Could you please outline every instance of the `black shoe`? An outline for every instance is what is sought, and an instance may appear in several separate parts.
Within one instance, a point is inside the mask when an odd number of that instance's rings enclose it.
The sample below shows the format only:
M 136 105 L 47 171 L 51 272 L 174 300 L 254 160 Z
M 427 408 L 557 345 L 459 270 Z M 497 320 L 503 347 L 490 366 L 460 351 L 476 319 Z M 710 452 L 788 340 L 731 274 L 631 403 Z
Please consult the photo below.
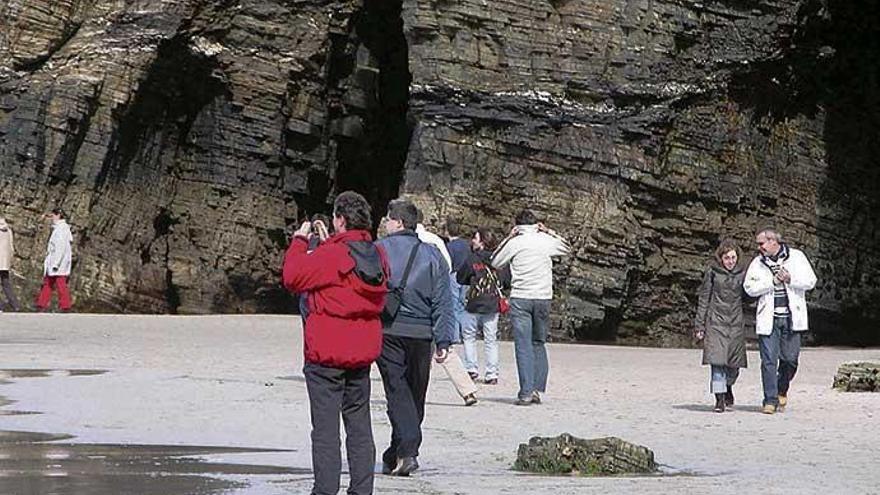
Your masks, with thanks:
M 520 406 L 529 406 L 533 404 L 533 402 L 531 398 L 525 399 L 521 398 L 517 398 L 514 403 L 515 405 Z
M 725 395 L 724 401 L 727 408 L 731 408 L 733 407 L 735 402 L 734 400 L 734 396 L 732 391 L 732 387 L 728 387 L 728 390 Z
M 488 378 L 484 380 L 484 384 L 489 385 L 497 385 L 498 381 L 498 379 L 497 378 L 493 378 L 489 379 Z
M 479 374 L 475 372 L 468 372 L 469 377 L 475 382 L 478 380 L 479 376 Z
M 415 457 L 406 457 L 398 459 L 397 464 L 393 470 L 389 474 L 393 476 L 398 476 L 407 477 L 419 467 Z
M 473 393 L 464 397 L 464 401 L 466 406 L 471 406 L 477 404 L 478 400 Z
M 722 413 L 725 409 L 725 394 L 719 393 L 715 393 L 716 401 L 713 411 L 717 413 Z

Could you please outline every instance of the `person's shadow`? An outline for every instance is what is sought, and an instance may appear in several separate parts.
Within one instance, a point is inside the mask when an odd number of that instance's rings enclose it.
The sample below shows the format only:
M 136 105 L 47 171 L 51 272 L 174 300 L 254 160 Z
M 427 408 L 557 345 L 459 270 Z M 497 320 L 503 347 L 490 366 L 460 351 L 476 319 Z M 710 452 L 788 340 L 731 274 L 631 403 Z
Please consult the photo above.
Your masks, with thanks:
M 712 404 L 677 404 L 672 406 L 673 409 L 690 411 L 695 412 L 714 412 Z M 762 407 L 755 405 L 734 405 L 730 410 L 730 412 L 734 412 L 741 411 L 745 412 L 762 413 Z

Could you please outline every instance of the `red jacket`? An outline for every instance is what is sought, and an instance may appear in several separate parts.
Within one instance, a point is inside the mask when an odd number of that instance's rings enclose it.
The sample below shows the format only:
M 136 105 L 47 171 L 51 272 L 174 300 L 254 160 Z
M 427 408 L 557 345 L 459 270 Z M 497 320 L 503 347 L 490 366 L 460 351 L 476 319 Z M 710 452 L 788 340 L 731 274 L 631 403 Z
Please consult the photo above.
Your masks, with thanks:
M 388 268 L 384 251 L 379 248 L 379 256 L 385 277 L 379 286 L 368 285 L 354 271 L 356 264 L 349 251 L 348 242 L 357 241 L 372 242 L 369 232 L 362 230 L 353 230 L 332 236 L 312 252 L 307 254 L 308 242 L 302 238 L 294 238 L 285 256 L 283 267 L 283 284 L 289 291 L 308 294 L 307 302 L 309 313 L 305 321 L 304 336 L 304 349 L 305 361 L 330 367 L 351 369 L 367 366 L 377 359 L 382 350 L 382 327 L 380 315 L 384 306 L 387 289 Z

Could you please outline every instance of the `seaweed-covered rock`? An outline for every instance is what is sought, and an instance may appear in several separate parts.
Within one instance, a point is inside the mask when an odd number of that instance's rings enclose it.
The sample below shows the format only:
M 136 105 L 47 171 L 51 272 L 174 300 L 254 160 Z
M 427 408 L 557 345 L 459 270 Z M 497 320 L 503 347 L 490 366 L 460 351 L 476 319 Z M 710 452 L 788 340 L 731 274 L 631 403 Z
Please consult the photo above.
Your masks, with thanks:
M 581 439 L 565 433 L 555 437 L 532 437 L 527 444 L 520 444 L 514 469 L 521 471 L 549 474 L 574 474 L 592 476 L 649 473 L 656 471 L 656 465 L 653 452 L 646 447 L 630 443 L 616 437 L 609 437 L 594 439 Z
M 860 362 L 854 362 L 852 363 L 845 363 L 840 366 L 834 378 L 833 387 L 848 392 L 880 392 L 880 363 Z

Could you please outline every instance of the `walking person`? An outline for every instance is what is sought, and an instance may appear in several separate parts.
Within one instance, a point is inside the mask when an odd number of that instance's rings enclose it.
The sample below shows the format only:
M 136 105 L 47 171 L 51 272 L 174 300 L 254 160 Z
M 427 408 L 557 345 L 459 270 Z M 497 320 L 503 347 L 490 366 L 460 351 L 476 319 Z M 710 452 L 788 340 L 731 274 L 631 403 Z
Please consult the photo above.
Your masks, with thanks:
M 531 210 L 525 209 L 516 216 L 515 225 L 508 237 L 504 239 L 493 255 L 492 265 L 499 270 L 509 266 L 511 274 L 510 318 L 513 327 L 515 352 L 519 382 L 519 390 L 516 405 L 539 404 L 546 389 L 549 367 L 545 344 L 548 332 L 550 308 L 553 295 L 552 278 L 553 257 L 569 255 L 570 247 L 567 241 L 542 224 Z
M 760 254 L 754 258 L 748 267 L 743 285 L 746 293 L 757 298 L 756 328 L 762 365 L 761 370 L 764 397 L 762 410 L 766 414 L 772 414 L 787 406 L 790 384 L 797 371 L 802 333 L 808 330 L 808 315 L 805 297 L 807 291 L 815 287 L 817 278 L 809 261 L 804 253 L 783 243 L 781 236 L 776 230 L 768 228 L 757 232 L 756 241 Z
M 53 290 L 58 291 L 59 309 L 63 312 L 69 312 L 72 305 L 67 283 L 71 271 L 72 255 L 72 235 L 63 210 L 57 207 L 47 214 L 47 218 L 51 221 L 52 231 L 47 247 L 47 254 L 44 261 L 43 282 L 36 304 L 38 311 L 46 311 L 50 305 Z
M 740 368 L 747 368 L 747 361 L 742 304 L 743 304 L 743 284 L 745 277 L 745 267 L 741 260 L 740 251 L 737 245 L 731 241 L 726 240 L 721 242 L 710 265 L 705 271 L 698 292 L 698 303 L 695 326 L 695 338 L 703 343 L 703 352 L 702 363 L 710 366 L 710 389 L 715 398 L 714 412 L 722 412 L 733 407 L 734 403 L 733 387 L 739 375 Z
M 368 495 L 373 494 L 375 455 L 370 409 L 370 367 L 382 351 L 382 325 L 380 319 L 387 292 L 388 268 L 384 253 L 373 244 L 369 230 L 372 226 L 369 203 L 359 194 L 348 190 L 335 198 L 332 223 L 335 233 L 309 253 L 310 239 L 319 234 L 314 231 L 311 222 L 305 221 L 296 232 L 284 259 L 283 270 L 283 285 L 293 293 L 309 293 L 310 311 L 304 327 L 304 371 L 309 399 L 311 420 L 312 461 L 315 480 L 312 495 L 334 495 L 339 491 L 341 470 L 340 435 L 340 414 L 346 431 L 346 450 L 350 477 L 349 494 Z
M 481 228 L 474 233 L 472 240 L 473 252 L 457 272 L 458 282 L 468 289 L 465 309 L 462 320 L 462 335 L 464 351 L 464 365 L 469 375 L 475 380 L 479 378 L 479 363 L 476 337 L 479 330 L 483 333 L 485 356 L 485 373 L 484 383 L 488 385 L 497 385 L 499 375 L 499 362 L 497 338 L 498 324 L 502 301 L 501 286 L 509 283 L 509 270 L 503 270 L 498 274 L 491 264 L 492 253 L 497 246 L 497 237 L 489 229 Z
M 436 248 L 443 257 L 450 282 L 450 293 L 453 316 L 453 328 L 450 346 L 447 351 L 448 358 L 439 363 L 452 383 L 456 391 L 466 406 L 472 406 L 478 403 L 476 395 L 478 390 L 474 383 L 473 378 L 466 372 L 462 361 L 455 351 L 454 344 L 460 340 L 459 323 L 456 306 L 458 296 L 455 291 L 459 284 L 455 280 L 455 276 L 452 270 L 452 259 L 445 242 L 441 237 L 431 232 L 422 224 L 423 218 L 423 213 L 417 209 L 417 221 L 415 232 L 420 241 Z
M 382 454 L 383 473 L 398 476 L 408 476 L 419 467 L 417 460 L 422 442 L 421 425 L 424 419 L 426 394 L 429 381 L 432 353 L 436 362 L 441 363 L 447 360 L 452 338 L 454 320 L 449 282 L 449 267 L 438 249 L 421 241 L 415 231 L 419 213 L 414 204 L 407 200 L 397 199 L 389 203 L 385 228 L 387 235 L 375 243 L 387 253 L 390 268 L 389 289 L 389 303 L 399 303 L 396 308 L 388 304 L 384 318 L 384 340 L 381 354 L 377 363 L 383 382 L 392 431 L 390 445 Z
M 471 253 L 471 241 L 462 237 L 462 227 L 460 222 L 455 217 L 448 217 L 446 223 L 446 232 L 448 239 L 446 246 L 450 256 L 451 264 L 450 286 L 453 297 L 453 308 L 456 321 L 453 343 L 462 343 L 462 328 L 465 310 L 465 297 L 467 290 L 467 286 L 460 284 L 457 278 L 457 274 L 461 268 L 467 261 Z
M 4 218 L 0 216 L 0 279 L 7 301 L 6 306 L 17 312 L 21 309 L 18 301 L 14 293 L 10 278 L 12 261 L 14 256 L 14 246 L 13 231 Z

